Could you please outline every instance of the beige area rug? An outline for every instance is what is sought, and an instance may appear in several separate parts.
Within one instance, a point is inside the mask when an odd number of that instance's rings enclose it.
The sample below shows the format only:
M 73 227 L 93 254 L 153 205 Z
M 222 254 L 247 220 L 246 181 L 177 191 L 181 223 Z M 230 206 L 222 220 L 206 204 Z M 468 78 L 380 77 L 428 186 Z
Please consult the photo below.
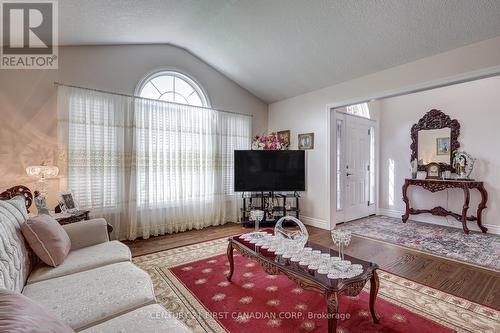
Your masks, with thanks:
M 228 332 L 215 313 L 209 311 L 184 283 L 180 281 L 171 269 L 177 266 L 184 265 L 224 254 L 227 247 L 227 239 L 224 238 L 163 251 L 133 258 L 134 263 L 149 273 L 153 282 L 158 302 L 168 310 L 176 317 L 184 322 L 196 332 Z M 379 271 L 380 287 L 378 297 L 398 306 L 420 315 L 457 332 L 492 333 L 500 332 L 500 311 L 464 299 L 423 285 L 384 271 Z M 279 328 L 274 327 L 273 332 L 280 332 Z M 251 332 L 245 329 L 240 332 Z
M 493 234 L 485 234 L 473 231 L 469 234 L 465 234 L 462 229 L 449 226 L 444 226 L 408 220 L 405 224 L 401 219 L 379 215 L 364 218 L 344 223 L 339 228 L 349 230 L 357 236 L 392 244 L 421 252 L 455 261 L 467 263 L 476 266 L 500 272 L 500 236 Z

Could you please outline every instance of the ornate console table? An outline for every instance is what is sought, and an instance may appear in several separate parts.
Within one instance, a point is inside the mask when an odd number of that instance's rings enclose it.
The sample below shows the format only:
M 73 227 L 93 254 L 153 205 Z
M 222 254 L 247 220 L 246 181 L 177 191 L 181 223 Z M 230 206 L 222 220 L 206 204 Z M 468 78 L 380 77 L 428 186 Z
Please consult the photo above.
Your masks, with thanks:
M 482 225 L 482 212 L 487 206 L 488 195 L 483 183 L 483 182 L 468 180 L 449 180 L 427 179 L 406 179 L 402 189 L 403 195 L 403 200 L 406 206 L 405 214 L 401 216 L 404 223 L 408 220 L 410 214 L 415 215 L 425 213 L 431 213 L 432 215 L 443 216 L 451 215 L 461 222 L 465 233 L 468 234 L 469 230 L 467 226 L 467 221 L 477 221 L 477 225 L 483 233 L 487 233 L 487 228 Z M 461 215 L 450 211 L 440 206 L 428 210 L 424 210 L 411 208 L 407 194 L 408 187 L 412 185 L 422 187 L 427 190 L 434 193 L 440 191 L 450 188 L 455 188 L 462 189 L 464 193 L 464 202 Z M 470 194 L 470 189 L 477 189 L 481 195 L 481 201 L 478 206 L 477 211 L 477 217 L 473 216 L 468 216 L 467 213 L 469 208 Z

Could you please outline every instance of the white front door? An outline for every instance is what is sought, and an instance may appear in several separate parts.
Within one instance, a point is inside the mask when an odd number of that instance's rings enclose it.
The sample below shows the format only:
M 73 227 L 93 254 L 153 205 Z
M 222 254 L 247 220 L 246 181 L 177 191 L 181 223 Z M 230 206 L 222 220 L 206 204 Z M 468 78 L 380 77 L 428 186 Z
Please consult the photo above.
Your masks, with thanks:
M 373 136 L 374 126 L 373 121 L 354 116 L 346 115 L 345 122 L 345 135 L 344 174 L 344 220 L 349 221 L 368 216 L 372 213 L 370 198 L 372 189 L 370 183 L 374 181 L 370 170 L 372 167 L 374 150 L 373 146 L 374 134 Z

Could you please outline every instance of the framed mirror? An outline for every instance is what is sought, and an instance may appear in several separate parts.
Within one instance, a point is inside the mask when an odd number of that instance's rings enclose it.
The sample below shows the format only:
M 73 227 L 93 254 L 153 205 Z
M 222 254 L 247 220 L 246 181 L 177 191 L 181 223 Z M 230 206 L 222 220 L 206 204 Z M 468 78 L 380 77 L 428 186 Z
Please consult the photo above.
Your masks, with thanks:
M 417 159 L 418 163 L 418 171 L 425 171 L 428 164 L 435 163 L 439 165 L 441 170 L 455 172 L 453 165 L 453 152 L 457 150 L 460 146 L 458 139 L 460 132 L 460 124 L 456 119 L 452 119 L 447 115 L 438 109 L 433 109 L 428 112 L 415 124 L 411 127 L 411 136 L 412 142 L 410 147 L 412 152 L 411 156 L 411 160 Z

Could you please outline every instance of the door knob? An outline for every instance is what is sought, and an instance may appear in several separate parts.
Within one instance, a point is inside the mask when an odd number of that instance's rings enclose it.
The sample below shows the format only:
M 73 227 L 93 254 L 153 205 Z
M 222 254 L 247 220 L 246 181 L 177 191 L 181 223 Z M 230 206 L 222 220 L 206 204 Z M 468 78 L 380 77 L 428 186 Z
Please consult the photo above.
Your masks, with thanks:
M 347 172 L 346 175 L 347 176 L 353 175 L 352 174 Z

